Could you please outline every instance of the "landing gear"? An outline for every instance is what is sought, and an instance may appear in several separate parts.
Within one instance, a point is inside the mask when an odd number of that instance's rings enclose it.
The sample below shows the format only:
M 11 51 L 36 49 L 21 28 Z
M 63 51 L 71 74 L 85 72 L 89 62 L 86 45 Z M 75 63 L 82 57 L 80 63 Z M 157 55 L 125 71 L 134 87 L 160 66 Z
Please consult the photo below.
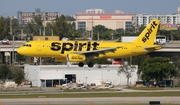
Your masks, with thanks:
M 95 65 L 91 62 L 89 62 L 88 65 L 88 67 L 93 67 Z
M 84 65 L 84 63 L 83 62 L 79 62 L 78 66 L 81 67 L 85 66 Z
M 84 63 L 83 62 L 79 62 L 78 65 L 79 67 L 83 67 L 84 65 Z M 95 65 L 91 62 L 89 62 L 88 65 L 88 67 L 93 67 Z

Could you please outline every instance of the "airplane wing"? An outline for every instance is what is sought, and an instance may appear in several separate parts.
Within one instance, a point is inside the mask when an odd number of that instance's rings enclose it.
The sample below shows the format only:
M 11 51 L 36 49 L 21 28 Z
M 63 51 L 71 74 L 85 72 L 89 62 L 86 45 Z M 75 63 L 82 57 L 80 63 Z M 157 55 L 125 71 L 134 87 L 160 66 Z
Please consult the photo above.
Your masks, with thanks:
M 162 46 L 158 45 L 154 46 L 150 46 L 143 48 L 146 50 L 158 50 L 162 48 Z
M 81 54 L 87 56 L 99 56 L 99 54 L 104 54 L 105 56 L 105 53 L 112 52 L 114 53 L 116 49 L 117 51 L 118 48 L 122 48 L 122 46 L 117 46 L 119 47 L 110 48 L 98 50 L 94 50 L 81 52 L 73 52 L 70 54 Z

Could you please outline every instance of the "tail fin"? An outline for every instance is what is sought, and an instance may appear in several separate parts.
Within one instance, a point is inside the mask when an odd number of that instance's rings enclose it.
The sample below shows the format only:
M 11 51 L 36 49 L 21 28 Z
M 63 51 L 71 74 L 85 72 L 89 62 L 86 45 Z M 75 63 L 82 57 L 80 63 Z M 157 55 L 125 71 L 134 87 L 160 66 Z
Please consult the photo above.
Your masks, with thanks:
M 154 40 L 155 40 L 158 28 L 159 24 L 160 24 L 160 20 L 152 20 L 142 32 L 138 37 L 138 38 L 133 41 L 133 43 L 139 43 L 147 45 L 153 45 L 154 44 Z

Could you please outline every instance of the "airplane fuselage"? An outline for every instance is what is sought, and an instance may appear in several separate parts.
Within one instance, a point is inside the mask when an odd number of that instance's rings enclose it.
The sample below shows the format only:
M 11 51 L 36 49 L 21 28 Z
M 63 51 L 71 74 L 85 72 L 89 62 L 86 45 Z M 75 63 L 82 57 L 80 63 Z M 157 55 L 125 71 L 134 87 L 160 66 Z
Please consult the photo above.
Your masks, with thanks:
M 75 52 L 98 50 L 105 49 L 113 48 L 115 46 L 123 46 L 118 48 L 117 49 L 117 50 L 113 52 L 109 52 L 105 54 L 101 54 L 100 53 L 99 58 L 116 58 L 132 56 L 138 55 L 149 52 L 143 48 L 146 47 L 139 44 L 130 43 L 114 42 L 109 42 L 91 41 L 34 41 L 29 44 L 28 45 L 28 41 L 26 44 L 23 50 L 24 50 L 23 53 L 29 56 L 42 57 L 53 57 L 64 58 L 69 54 Z M 27 49 L 26 47 L 27 47 L 29 48 Z M 29 45 L 29 47 L 28 46 Z

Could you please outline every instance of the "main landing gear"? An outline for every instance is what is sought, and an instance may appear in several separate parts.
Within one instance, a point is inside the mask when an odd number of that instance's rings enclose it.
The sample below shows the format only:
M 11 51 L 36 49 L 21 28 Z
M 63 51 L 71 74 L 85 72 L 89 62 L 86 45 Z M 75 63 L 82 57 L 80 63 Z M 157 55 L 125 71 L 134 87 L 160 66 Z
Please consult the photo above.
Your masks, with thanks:
M 93 67 L 95 65 L 91 62 L 89 62 L 88 65 L 88 67 Z
M 83 67 L 84 65 L 84 63 L 83 62 L 79 62 L 78 65 L 79 67 Z
M 86 63 L 88 64 L 88 67 L 93 67 L 95 65 L 91 62 Z M 83 67 L 84 65 L 84 63 L 83 62 L 79 62 L 78 65 L 79 67 Z

